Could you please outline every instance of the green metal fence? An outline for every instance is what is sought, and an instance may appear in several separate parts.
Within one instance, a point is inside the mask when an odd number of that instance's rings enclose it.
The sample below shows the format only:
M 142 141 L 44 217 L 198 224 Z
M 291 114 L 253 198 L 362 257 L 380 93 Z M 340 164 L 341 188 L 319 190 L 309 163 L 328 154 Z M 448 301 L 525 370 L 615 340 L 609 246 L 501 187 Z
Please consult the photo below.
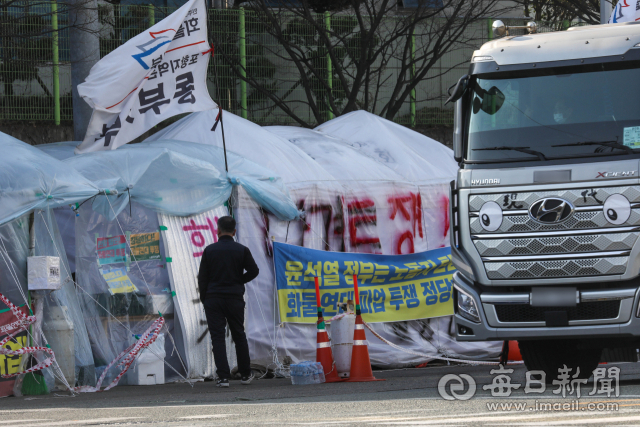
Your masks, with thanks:
M 334 74 L 334 66 L 320 43 L 315 29 L 309 25 L 296 24 L 294 19 L 289 23 L 322 72 L 316 73 L 305 82 L 295 64 L 284 54 L 278 41 L 266 31 L 264 24 L 254 12 L 242 9 L 224 10 L 211 9 L 209 13 L 209 33 L 212 40 L 217 40 L 216 54 L 210 64 L 208 86 L 213 98 L 225 109 L 260 124 L 296 124 L 295 120 L 269 97 L 275 93 L 292 112 L 312 124 L 331 119 L 335 114 L 325 100 L 329 89 L 337 105 L 344 100 L 344 90 Z M 71 122 L 73 117 L 71 97 L 71 67 L 69 61 L 68 11 L 64 4 L 46 1 L 38 2 L 23 0 L 0 8 L 0 120 L 27 121 Z M 394 118 L 400 124 L 419 126 L 452 123 L 452 109 L 443 107 L 447 88 L 466 72 L 473 50 L 491 38 L 491 18 L 468 27 L 465 42 L 457 45 L 440 59 L 407 98 Z M 99 6 L 101 57 L 170 14 L 175 10 L 147 5 L 114 5 L 105 3 Z M 354 25 L 354 18 L 347 15 L 317 15 L 318 22 L 335 33 L 347 37 Z M 391 57 L 383 66 L 378 63 L 376 81 L 394 82 L 403 68 L 401 59 Z M 379 114 L 390 90 L 381 85 L 367 91 L 369 110 Z M 568 22 L 555 23 L 538 23 L 540 32 L 563 30 L 569 27 Z M 411 39 L 412 56 L 421 49 L 421 35 L 418 29 Z M 309 91 L 321 110 L 321 120 L 317 120 L 308 104 Z M 522 25 L 524 20 L 505 20 L 507 25 Z M 241 69 L 235 73 L 231 63 L 241 64 Z M 252 81 L 259 83 L 262 89 L 256 89 Z M 398 17 L 388 17 L 389 25 Z M 408 73 L 416 73 L 415 68 L 409 68 Z

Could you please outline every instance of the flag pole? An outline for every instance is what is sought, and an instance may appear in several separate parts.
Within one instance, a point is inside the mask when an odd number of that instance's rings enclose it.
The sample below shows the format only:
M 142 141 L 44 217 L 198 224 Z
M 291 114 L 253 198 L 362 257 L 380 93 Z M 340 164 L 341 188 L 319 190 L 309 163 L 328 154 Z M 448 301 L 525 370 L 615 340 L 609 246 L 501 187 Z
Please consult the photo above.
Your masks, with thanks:
M 226 145 L 224 129 L 222 109 L 221 104 L 217 102 L 219 110 L 218 117 L 220 122 L 222 135 L 223 145 L 224 158 L 225 162 L 225 170 L 228 174 L 228 166 L 226 149 Z M 217 69 L 215 55 L 214 47 L 212 44 L 212 56 L 214 68 L 214 77 L 216 81 L 216 97 L 219 101 L 220 88 Z M 215 131 L 217 122 L 211 130 Z

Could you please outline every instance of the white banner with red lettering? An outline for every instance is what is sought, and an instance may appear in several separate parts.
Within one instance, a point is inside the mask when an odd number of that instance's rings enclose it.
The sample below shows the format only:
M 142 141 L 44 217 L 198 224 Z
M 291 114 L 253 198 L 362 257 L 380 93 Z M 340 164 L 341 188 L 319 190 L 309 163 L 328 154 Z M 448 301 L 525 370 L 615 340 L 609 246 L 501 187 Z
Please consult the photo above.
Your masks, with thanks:
M 131 141 L 162 121 L 178 114 L 211 109 L 216 107 L 208 92 L 206 81 L 208 63 L 211 53 L 207 38 L 207 18 L 205 0 L 191 0 L 171 15 L 149 29 L 135 37 L 106 56 L 93 67 L 85 82 L 78 86 L 79 93 L 94 110 L 85 138 L 75 151 L 79 153 L 114 149 Z

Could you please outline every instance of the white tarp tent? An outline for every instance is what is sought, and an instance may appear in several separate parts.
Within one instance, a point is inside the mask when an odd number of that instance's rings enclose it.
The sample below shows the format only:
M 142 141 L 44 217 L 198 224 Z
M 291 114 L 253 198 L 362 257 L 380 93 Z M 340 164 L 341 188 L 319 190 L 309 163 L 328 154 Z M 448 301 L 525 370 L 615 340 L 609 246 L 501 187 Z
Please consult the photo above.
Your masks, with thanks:
M 232 208 L 239 225 L 238 240 L 251 249 L 260 267 L 261 275 L 247 286 L 247 333 L 253 362 L 262 365 L 270 364 L 276 352 L 295 361 L 313 358 L 315 353 L 315 330 L 311 325 L 281 324 L 277 314 L 271 245 L 271 239 L 314 249 L 389 254 L 412 253 L 449 245 L 448 186 L 457 169 L 450 149 L 417 133 L 367 113 L 350 114 L 326 123 L 316 131 L 290 127 L 260 127 L 229 113 L 224 114 L 227 150 L 239 153 L 258 164 L 271 169 L 281 176 L 294 201 L 304 214 L 304 221 L 281 221 L 261 208 L 240 188 L 232 198 Z M 478 358 L 495 357 L 499 353 L 500 345 L 485 343 L 457 343 L 453 338 L 451 317 L 418 321 L 376 324 L 376 330 L 388 340 L 411 350 L 428 354 Z M 145 142 L 167 139 L 190 141 L 222 147 L 221 128 L 212 133 L 211 126 L 217 114 L 215 110 L 192 114 L 149 138 Z M 370 350 L 373 364 L 386 367 L 415 365 L 427 359 L 394 350 L 376 339 L 371 339 Z

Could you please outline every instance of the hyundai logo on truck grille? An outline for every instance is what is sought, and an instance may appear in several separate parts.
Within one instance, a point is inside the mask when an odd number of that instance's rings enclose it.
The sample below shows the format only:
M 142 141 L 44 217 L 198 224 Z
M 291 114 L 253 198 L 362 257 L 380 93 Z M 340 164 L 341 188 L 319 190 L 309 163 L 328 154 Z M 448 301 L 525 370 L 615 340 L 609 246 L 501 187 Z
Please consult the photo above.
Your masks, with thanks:
M 549 224 L 560 223 L 570 218 L 573 213 L 574 209 L 573 205 L 569 202 L 563 199 L 557 198 L 544 198 L 533 203 L 529 209 L 529 214 L 532 219 L 543 224 Z

